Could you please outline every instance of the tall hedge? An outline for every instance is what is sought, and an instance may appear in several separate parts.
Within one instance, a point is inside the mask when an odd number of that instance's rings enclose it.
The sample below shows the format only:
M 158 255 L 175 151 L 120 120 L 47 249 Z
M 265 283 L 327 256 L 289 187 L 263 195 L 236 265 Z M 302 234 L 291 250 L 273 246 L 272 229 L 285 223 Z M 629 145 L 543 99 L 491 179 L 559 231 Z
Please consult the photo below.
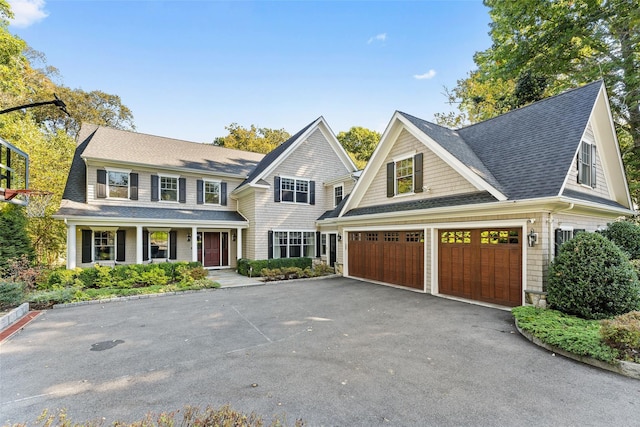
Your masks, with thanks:
M 547 287 L 547 299 L 552 308 L 587 319 L 601 319 L 611 317 L 640 309 L 640 282 L 626 254 L 610 240 L 597 233 L 581 233 L 563 244 L 558 255 L 550 266 Z
M 602 231 L 602 234 L 627 253 L 631 259 L 640 259 L 640 226 L 634 222 L 628 221 L 619 221 L 608 224 L 606 229 Z

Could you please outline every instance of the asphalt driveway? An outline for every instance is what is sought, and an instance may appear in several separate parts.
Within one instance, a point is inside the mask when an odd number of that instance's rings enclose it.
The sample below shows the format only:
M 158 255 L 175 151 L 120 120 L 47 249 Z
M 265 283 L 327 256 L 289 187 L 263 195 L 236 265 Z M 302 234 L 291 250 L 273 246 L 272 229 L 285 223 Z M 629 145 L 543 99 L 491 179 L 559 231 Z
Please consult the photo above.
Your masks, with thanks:
M 106 422 L 139 420 L 147 413 L 180 409 L 186 404 L 220 406 L 227 403 L 244 412 L 255 411 L 269 420 L 273 414 L 285 414 L 290 422 L 301 417 L 311 426 L 508 425 L 638 425 L 640 410 L 640 382 L 554 355 L 531 344 L 516 332 L 509 312 L 341 278 L 217 290 L 175 296 L 49 310 L 0 347 L 0 423 L 33 422 L 43 409 L 65 408 L 74 422 L 106 417 Z

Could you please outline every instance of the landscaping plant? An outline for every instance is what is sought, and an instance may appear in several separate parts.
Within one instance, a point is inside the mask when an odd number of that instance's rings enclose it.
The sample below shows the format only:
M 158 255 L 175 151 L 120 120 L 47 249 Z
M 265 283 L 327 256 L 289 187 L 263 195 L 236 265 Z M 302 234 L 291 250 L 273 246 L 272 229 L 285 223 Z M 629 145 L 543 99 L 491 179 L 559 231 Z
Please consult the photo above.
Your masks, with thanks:
M 603 340 L 610 346 L 618 350 L 624 359 L 632 362 L 640 363 L 640 311 L 634 311 L 616 317 L 613 319 L 606 319 L 601 321 L 601 327 L 600 332 Z
M 587 319 L 603 319 L 640 309 L 640 284 L 637 275 L 626 254 L 611 241 L 597 233 L 581 233 L 563 244 L 558 255 L 550 265 L 547 287 L 547 300 L 552 308 Z
M 608 224 L 607 228 L 601 232 L 607 238 L 613 242 L 620 248 L 627 253 L 630 259 L 640 259 L 640 225 L 634 222 L 625 220 Z

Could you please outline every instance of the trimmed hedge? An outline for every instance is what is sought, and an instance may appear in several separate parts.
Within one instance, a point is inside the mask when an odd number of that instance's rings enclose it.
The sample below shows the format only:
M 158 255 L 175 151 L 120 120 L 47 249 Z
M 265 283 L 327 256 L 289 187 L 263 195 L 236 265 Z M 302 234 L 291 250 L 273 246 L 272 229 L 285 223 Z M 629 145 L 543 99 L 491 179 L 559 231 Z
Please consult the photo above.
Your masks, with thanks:
M 301 257 L 299 258 L 283 258 L 263 260 L 259 260 L 239 259 L 237 265 L 237 272 L 245 276 L 257 277 L 261 276 L 262 269 L 279 269 L 291 267 L 296 267 L 303 270 L 312 266 L 312 258 Z
M 585 319 L 603 319 L 640 309 L 640 282 L 626 254 L 612 242 L 598 233 L 581 233 L 562 245 L 559 254 L 550 265 L 547 289 L 547 300 L 553 308 L 568 314 L 576 315 Z

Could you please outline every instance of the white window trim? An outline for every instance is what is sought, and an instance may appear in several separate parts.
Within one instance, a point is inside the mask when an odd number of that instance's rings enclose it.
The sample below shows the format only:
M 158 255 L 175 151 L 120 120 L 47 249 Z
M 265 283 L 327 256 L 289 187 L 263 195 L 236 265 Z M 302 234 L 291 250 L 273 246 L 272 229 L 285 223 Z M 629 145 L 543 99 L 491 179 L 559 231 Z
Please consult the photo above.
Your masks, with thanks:
M 94 263 L 105 262 L 115 262 L 117 257 L 118 240 L 117 242 L 118 236 L 117 231 L 119 227 L 90 227 L 92 231 L 91 257 Z M 113 249 L 113 259 L 107 260 L 100 260 L 96 259 L 95 236 L 96 232 L 112 232 L 114 240 Z
M 336 207 L 338 206 L 338 203 L 336 203 L 336 193 L 335 195 L 336 188 L 342 188 L 342 192 L 341 196 L 343 201 L 345 196 L 344 193 L 344 183 L 339 183 L 341 184 L 335 184 L 333 187 L 333 206 Z
M 582 139 L 580 144 L 578 166 L 580 169 L 584 165 L 582 161 L 585 144 L 587 145 L 589 152 L 589 158 L 591 162 L 597 164 L 597 160 L 592 158 L 593 154 L 593 150 L 592 146 L 596 146 L 595 142 L 591 142 L 585 139 Z M 592 190 L 595 188 L 591 185 L 594 179 L 593 172 L 591 164 L 587 168 L 589 179 L 589 183 L 585 183 L 585 175 L 582 176 L 582 182 L 579 183 L 580 186 Z M 582 171 L 578 171 L 579 176 Z M 596 149 L 596 157 L 597 155 L 597 147 Z M 597 175 L 597 169 L 596 172 Z
M 305 205 L 309 205 L 310 199 L 310 184 L 312 180 L 307 178 L 303 178 L 287 176 L 280 176 L 280 202 L 283 203 L 296 204 Z M 284 179 L 289 179 L 294 181 L 293 201 L 284 201 L 283 198 L 282 187 Z M 297 193 L 296 189 L 297 181 L 307 181 L 307 202 L 296 202 L 297 196 L 296 198 Z M 297 231 L 296 229 L 292 231 Z
M 205 179 L 203 178 L 202 198 L 203 204 L 211 206 L 220 206 L 221 204 L 222 193 L 221 186 L 222 181 L 209 179 Z M 206 191 L 205 191 L 207 182 L 208 183 L 218 184 L 218 198 L 219 202 L 217 203 L 207 203 L 206 200 Z
M 146 249 L 148 254 L 148 258 L 149 262 L 153 262 L 155 260 L 169 260 L 169 253 L 171 245 L 171 228 L 147 228 L 149 235 L 148 244 Z M 152 258 L 151 251 L 151 234 L 155 232 L 165 232 L 167 235 L 167 250 L 166 257 L 162 258 Z
M 329 244 L 329 234 L 331 233 L 324 233 L 324 232 L 320 234 L 320 240 L 321 238 L 320 245 L 320 252 L 321 250 L 320 256 L 323 257 L 327 257 Z M 323 237 L 325 239 L 325 243 L 323 247 L 322 242 Z
M 106 194 L 107 198 L 123 200 L 126 198 L 118 197 L 114 197 L 110 196 L 109 173 L 113 172 L 116 173 L 124 173 L 128 175 L 127 194 L 126 200 L 129 199 L 131 195 L 131 182 L 130 184 L 131 176 L 131 169 L 122 169 L 107 167 L 105 169 L 107 174 L 106 179 Z
M 319 256 L 316 252 L 317 248 L 316 235 L 316 230 L 278 229 L 280 230 L 273 230 L 274 236 L 274 241 L 271 246 L 275 249 L 276 246 L 281 246 L 275 244 L 275 233 L 287 233 L 287 258 L 293 258 L 289 256 L 290 254 L 290 249 L 291 245 L 290 233 L 298 233 L 296 232 L 302 233 L 301 236 L 302 241 L 301 246 L 302 253 L 304 253 L 304 233 L 312 233 L 314 237 L 314 241 L 313 248 L 314 256 L 309 258 L 316 258 Z M 301 258 L 305 258 L 304 254 Z
M 415 152 L 407 154 L 394 158 L 393 157 L 394 171 L 394 197 L 404 197 L 408 196 L 415 195 Z M 399 194 L 398 191 L 397 168 L 397 163 L 406 159 L 411 159 L 412 163 L 412 191 L 405 193 Z
M 158 192 L 157 196 L 159 202 L 164 203 L 170 203 L 172 204 L 179 203 L 180 191 L 180 175 L 167 174 L 163 173 L 158 175 Z M 161 196 L 162 192 L 162 178 L 169 178 L 176 179 L 176 201 L 170 200 L 163 200 Z

